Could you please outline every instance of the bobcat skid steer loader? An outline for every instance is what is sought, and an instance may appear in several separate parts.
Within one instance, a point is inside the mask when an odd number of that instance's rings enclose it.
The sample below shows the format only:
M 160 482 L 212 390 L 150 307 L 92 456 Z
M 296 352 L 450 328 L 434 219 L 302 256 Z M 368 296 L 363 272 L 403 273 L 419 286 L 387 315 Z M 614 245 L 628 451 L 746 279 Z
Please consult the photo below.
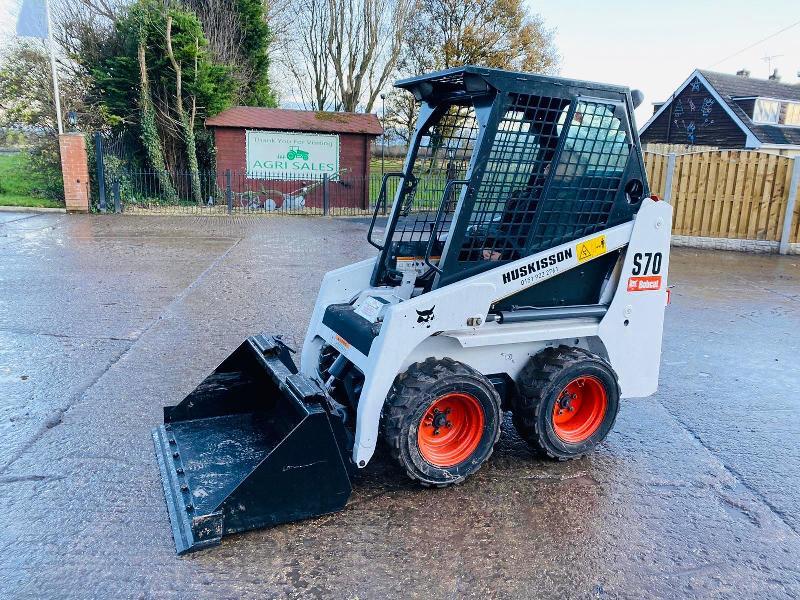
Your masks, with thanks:
M 499 436 L 502 412 L 511 410 L 516 431 L 534 447 L 553 459 L 572 459 L 591 451 L 612 430 L 621 398 L 648 396 L 657 390 L 670 244 L 671 206 L 649 195 L 633 113 L 642 96 L 623 87 L 467 66 L 400 81 L 395 85 L 412 93 L 419 103 L 419 117 L 403 170 L 385 176 L 367 239 L 378 251 L 372 258 L 329 272 L 323 279 L 297 367 L 279 337 L 251 336 L 180 404 L 165 408 L 163 424 L 153 434 L 177 551 L 181 553 L 217 543 L 226 534 L 342 510 L 351 492 L 351 476 L 368 464 L 381 435 L 407 475 L 425 486 L 445 486 L 463 481 L 488 459 Z M 385 205 L 389 181 L 397 186 L 381 241 L 374 239 L 376 218 Z

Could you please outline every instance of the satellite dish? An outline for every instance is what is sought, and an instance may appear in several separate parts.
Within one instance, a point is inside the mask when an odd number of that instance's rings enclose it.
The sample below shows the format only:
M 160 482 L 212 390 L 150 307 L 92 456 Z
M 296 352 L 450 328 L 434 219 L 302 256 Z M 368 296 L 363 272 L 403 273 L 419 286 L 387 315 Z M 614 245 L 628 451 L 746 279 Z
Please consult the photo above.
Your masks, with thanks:
M 644 100 L 644 96 L 643 92 L 637 89 L 631 90 L 631 97 L 634 107 L 637 108 L 641 105 Z

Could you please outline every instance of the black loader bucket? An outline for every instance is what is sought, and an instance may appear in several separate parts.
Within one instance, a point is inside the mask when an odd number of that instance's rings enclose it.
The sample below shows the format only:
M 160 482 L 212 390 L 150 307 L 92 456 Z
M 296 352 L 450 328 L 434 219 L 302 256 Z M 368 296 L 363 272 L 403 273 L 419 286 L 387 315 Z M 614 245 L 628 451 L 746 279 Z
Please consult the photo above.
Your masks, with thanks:
M 223 535 L 330 513 L 343 508 L 351 492 L 348 433 L 325 392 L 316 382 L 298 373 L 286 346 L 275 338 L 260 335 L 249 338 L 178 405 L 164 408 L 164 424 L 152 431 L 177 552 L 181 554 L 219 543 Z

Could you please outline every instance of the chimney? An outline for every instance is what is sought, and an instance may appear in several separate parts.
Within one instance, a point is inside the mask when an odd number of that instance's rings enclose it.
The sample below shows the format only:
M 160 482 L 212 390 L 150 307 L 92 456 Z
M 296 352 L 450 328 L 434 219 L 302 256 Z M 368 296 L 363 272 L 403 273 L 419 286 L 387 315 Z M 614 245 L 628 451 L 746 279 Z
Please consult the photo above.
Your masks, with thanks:
M 780 82 L 781 78 L 779 74 L 777 69 L 774 69 L 773 73 L 769 76 L 769 80 L 771 81 Z
M 750 71 L 746 69 L 742 69 L 738 71 L 737 70 L 736 75 L 743 78 L 749 78 L 750 76 Z

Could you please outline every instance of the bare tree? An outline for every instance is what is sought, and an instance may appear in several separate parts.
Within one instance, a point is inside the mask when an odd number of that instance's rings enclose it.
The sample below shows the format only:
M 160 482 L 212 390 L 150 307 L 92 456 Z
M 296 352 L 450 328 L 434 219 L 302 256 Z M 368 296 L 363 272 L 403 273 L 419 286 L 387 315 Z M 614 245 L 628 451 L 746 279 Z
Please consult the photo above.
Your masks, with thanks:
M 383 116 L 382 123 L 388 138 L 402 141 L 407 146 L 410 142 L 419 113 L 419 106 L 412 94 L 405 90 L 395 89 L 387 95 L 386 112 Z
M 0 128 L 38 130 L 45 136 L 55 140 L 57 131 L 55 105 L 47 45 L 41 40 L 24 40 L 17 40 L 3 49 L 0 55 Z M 62 97 L 71 102 L 80 97 L 80 90 L 75 89 L 70 79 L 62 88 Z
M 299 0 L 284 6 L 272 26 L 276 36 L 277 52 L 273 53 L 273 62 L 276 58 L 287 72 L 293 84 L 296 98 L 305 106 L 314 110 L 324 110 L 331 107 L 334 101 L 328 40 L 330 33 L 330 0 Z
M 65 79 L 75 79 L 86 80 L 91 78 L 84 65 L 94 63 L 101 54 L 113 32 L 114 24 L 118 15 L 122 13 L 129 0 L 63 0 L 52 4 L 53 18 L 53 35 L 58 49 L 57 56 L 60 72 Z
M 337 95 L 337 109 L 354 112 L 363 101 L 365 112 L 371 112 L 378 96 L 396 67 L 405 27 L 411 8 L 411 0 L 328 0 L 330 4 L 330 34 L 328 40 L 328 49 L 335 76 Z
M 238 69 L 249 67 L 241 64 L 241 48 L 243 37 L 239 14 L 231 8 L 230 0 L 184 0 L 184 4 L 196 13 L 202 24 L 204 32 L 208 41 L 208 49 L 212 55 L 218 62 L 234 66 Z M 245 79 L 246 73 L 239 76 Z
M 186 147 L 186 157 L 190 172 L 192 192 L 195 200 L 198 204 L 202 201 L 194 128 L 197 108 L 195 95 L 191 95 L 189 99 L 190 103 L 190 108 L 188 116 L 184 107 L 183 88 L 183 68 L 180 62 L 176 59 L 172 43 L 172 28 L 173 18 L 169 14 L 166 19 L 166 48 L 168 57 L 175 73 L 175 97 L 174 102 L 177 119 L 181 132 L 181 137 Z M 196 80 L 198 66 L 199 40 L 195 39 L 196 52 L 193 67 Z
M 331 109 L 354 112 L 361 108 L 368 112 L 372 111 L 377 98 L 396 69 L 402 43 L 404 27 L 409 17 L 413 0 L 297 0 L 280 0 L 273 4 L 270 25 L 276 38 L 273 54 L 273 65 L 285 71 L 293 86 L 293 96 L 306 107 L 317 110 Z
M 416 0 L 415 14 L 406 31 L 403 56 L 401 62 L 402 71 L 412 75 L 432 70 L 445 69 L 468 64 L 536 72 L 551 72 L 557 69 L 559 58 L 553 43 L 553 34 L 546 27 L 540 16 L 531 14 L 521 0 Z

